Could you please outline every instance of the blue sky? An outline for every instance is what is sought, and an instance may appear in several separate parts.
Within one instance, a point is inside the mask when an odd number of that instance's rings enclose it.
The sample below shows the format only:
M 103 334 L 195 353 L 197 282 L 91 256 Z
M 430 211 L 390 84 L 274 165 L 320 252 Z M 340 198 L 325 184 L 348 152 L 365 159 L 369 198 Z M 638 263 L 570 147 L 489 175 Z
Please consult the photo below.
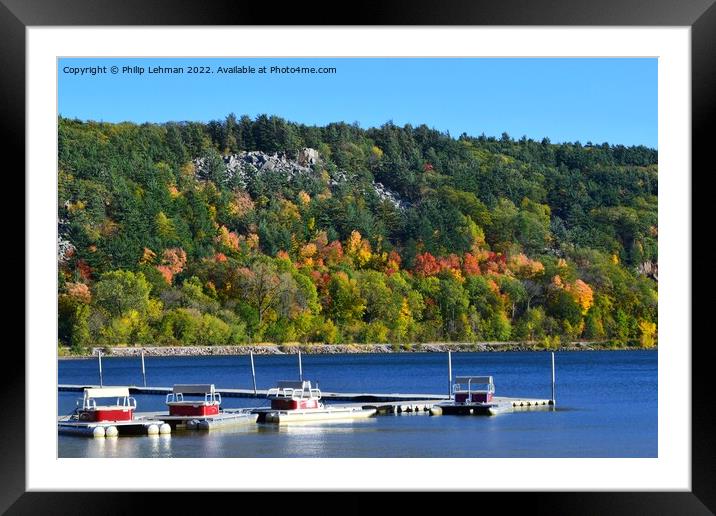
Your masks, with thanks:
M 257 58 L 135 59 L 113 58 L 91 59 L 67 58 L 58 60 L 58 110 L 62 116 L 86 120 L 148 122 L 221 120 L 229 113 L 255 115 L 263 113 L 310 125 L 323 125 L 334 121 L 358 122 L 361 127 L 379 126 L 391 119 L 395 124 L 424 124 L 453 134 L 500 136 L 505 131 L 513 137 L 548 138 L 553 142 L 576 141 L 657 147 L 657 58 L 434 58 L 403 58 L 285 59 Z M 194 74 L 164 75 L 145 72 L 151 66 L 205 66 L 221 66 L 287 66 L 336 67 L 336 74 Z M 82 76 L 65 72 L 66 67 L 85 67 L 106 65 L 108 73 Z M 145 74 L 109 73 L 112 66 L 144 66 Z

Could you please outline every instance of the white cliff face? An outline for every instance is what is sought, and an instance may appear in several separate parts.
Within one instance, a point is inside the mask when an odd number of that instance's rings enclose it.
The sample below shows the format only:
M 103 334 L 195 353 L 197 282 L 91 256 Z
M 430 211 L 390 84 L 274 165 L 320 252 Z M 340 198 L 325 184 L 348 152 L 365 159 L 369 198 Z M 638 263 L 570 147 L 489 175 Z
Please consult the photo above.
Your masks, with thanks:
M 58 235 L 58 245 L 57 243 L 58 261 L 60 263 L 65 263 L 74 252 L 76 247 L 68 240 L 63 239 L 62 237 Z
M 65 263 L 72 255 L 76 250 L 75 246 L 68 240 L 69 224 L 66 219 L 59 219 L 58 224 L 57 251 L 59 263 Z
M 252 178 L 268 173 L 278 173 L 284 175 L 289 181 L 302 176 L 314 176 L 316 172 L 314 166 L 320 164 L 320 155 L 316 149 L 304 148 L 295 153 L 287 152 L 279 152 L 270 154 L 259 151 L 243 151 L 239 153 L 223 156 L 227 180 L 234 182 L 245 188 Z M 374 192 L 381 200 L 389 202 L 398 209 L 403 209 L 408 206 L 396 193 L 391 191 L 381 183 L 372 182 L 372 188 Z M 331 188 L 352 181 L 356 175 L 340 170 L 332 174 L 328 182 Z M 193 161 L 196 169 L 197 176 L 201 178 L 205 177 L 206 158 L 198 158 Z
M 245 187 L 248 181 L 257 175 L 269 172 L 277 172 L 285 175 L 289 179 L 293 179 L 301 175 L 313 174 L 313 165 L 318 163 L 318 152 L 313 149 L 301 149 L 297 156 L 283 152 L 269 154 L 259 151 L 245 151 L 235 154 L 223 156 L 224 165 L 227 173 L 227 180 L 234 181 Z M 206 166 L 206 158 L 196 158 L 194 162 L 198 178 L 204 177 L 204 170 Z
M 299 150 L 298 155 L 298 161 L 300 165 L 305 166 L 310 166 L 319 163 L 319 154 L 316 149 L 308 148 L 304 148 Z
M 636 270 L 638 274 L 644 275 L 658 281 L 658 262 L 647 261 L 637 265 Z
M 381 183 L 373 181 L 372 184 L 375 191 L 378 196 L 381 200 L 390 202 L 392 204 L 397 208 L 401 210 L 407 208 L 408 205 L 405 201 L 401 200 L 397 193 L 390 190 Z

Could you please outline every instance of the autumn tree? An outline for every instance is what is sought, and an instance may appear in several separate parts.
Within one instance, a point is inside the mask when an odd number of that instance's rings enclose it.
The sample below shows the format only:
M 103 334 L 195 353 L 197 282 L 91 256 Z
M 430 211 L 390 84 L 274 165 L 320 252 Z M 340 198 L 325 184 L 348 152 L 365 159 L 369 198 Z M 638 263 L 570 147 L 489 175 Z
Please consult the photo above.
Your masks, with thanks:
M 270 262 L 256 261 L 250 268 L 245 269 L 240 278 L 245 296 L 251 305 L 257 309 L 259 324 L 261 324 L 268 310 L 275 308 L 287 291 L 295 288 L 295 284 L 290 280 L 290 275 L 284 274 L 279 275 L 275 265 Z
M 367 305 L 365 301 L 361 296 L 360 290 L 356 279 L 350 278 L 345 272 L 338 272 L 332 276 L 328 286 L 328 290 L 330 297 L 329 305 L 326 311 L 334 321 L 341 323 L 346 323 L 359 320 L 363 317 Z
M 140 314 L 146 313 L 149 307 L 149 298 L 150 288 L 143 274 L 129 271 L 118 270 L 104 273 L 94 287 L 93 292 L 97 305 L 112 317 L 122 316 L 133 310 Z

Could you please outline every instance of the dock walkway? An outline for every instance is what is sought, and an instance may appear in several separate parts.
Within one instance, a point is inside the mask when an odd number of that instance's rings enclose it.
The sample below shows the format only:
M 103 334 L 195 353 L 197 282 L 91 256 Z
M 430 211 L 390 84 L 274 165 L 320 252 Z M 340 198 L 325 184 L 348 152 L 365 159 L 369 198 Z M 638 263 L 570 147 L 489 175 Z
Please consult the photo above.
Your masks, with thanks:
M 421 400 L 428 401 L 446 401 L 449 396 L 437 394 L 403 393 L 345 393 L 321 391 L 321 396 L 324 401 L 373 402 L 395 402 Z M 216 392 L 223 397 L 248 398 L 266 398 L 269 390 L 263 389 L 255 390 L 251 389 L 223 388 L 217 388 Z M 165 395 L 172 392 L 172 387 L 153 387 L 129 386 L 129 393 L 134 394 Z M 61 384 L 57 386 L 59 391 L 81 392 L 86 388 L 98 388 L 98 385 Z

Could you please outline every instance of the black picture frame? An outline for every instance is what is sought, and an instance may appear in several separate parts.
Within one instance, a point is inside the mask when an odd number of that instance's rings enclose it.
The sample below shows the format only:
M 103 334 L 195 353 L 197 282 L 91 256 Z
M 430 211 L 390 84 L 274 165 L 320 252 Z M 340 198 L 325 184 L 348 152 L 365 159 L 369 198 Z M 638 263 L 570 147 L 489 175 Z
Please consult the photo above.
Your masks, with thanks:
M 503 0 L 499 2 L 479 0 L 455 0 L 448 2 L 431 2 L 424 0 L 374 2 L 338 8 L 336 2 L 288 3 L 279 6 L 266 2 L 244 2 L 217 0 L 0 0 L 0 104 L 5 132 L 3 140 L 7 149 L 25 148 L 25 29 L 32 26 L 119 25 L 349 25 L 638 26 L 691 26 L 692 60 L 692 171 L 683 171 L 693 179 L 693 170 L 707 171 L 708 136 L 716 102 L 716 7 L 713 0 L 666 1 L 606 0 L 591 2 L 584 0 Z M 683 343 L 692 352 L 692 488 L 691 492 L 476 493 L 469 505 L 487 507 L 494 497 L 509 497 L 511 509 L 515 503 L 536 514 L 712 514 L 716 509 L 716 431 L 711 414 L 708 379 L 712 363 L 707 358 L 709 342 Z M 127 496 L 123 493 L 25 492 L 25 385 L 24 368 L 17 367 L 4 370 L 4 391 L 9 404 L 5 406 L 2 436 L 0 440 L 0 509 L 10 514 L 127 514 L 144 511 L 155 495 Z M 188 512 L 192 497 L 172 495 L 161 497 L 162 512 Z M 421 493 L 419 506 L 424 507 L 427 501 L 444 506 L 444 496 L 428 497 Z M 706 319 L 706 306 L 693 303 L 697 321 Z M 688 407 L 660 407 L 660 410 L 674 410 L 674 417 L 684 417 Z M 701 265 L 705 257 L 695 256 L 691 266 Z M 361 494 L 353 493 L 356 504 L 348 503 L 356 510 Z M 18 156 L 24 169 L 24 153 L 13 152 Z M 293 501 L 303 505 L 305 496 Z

